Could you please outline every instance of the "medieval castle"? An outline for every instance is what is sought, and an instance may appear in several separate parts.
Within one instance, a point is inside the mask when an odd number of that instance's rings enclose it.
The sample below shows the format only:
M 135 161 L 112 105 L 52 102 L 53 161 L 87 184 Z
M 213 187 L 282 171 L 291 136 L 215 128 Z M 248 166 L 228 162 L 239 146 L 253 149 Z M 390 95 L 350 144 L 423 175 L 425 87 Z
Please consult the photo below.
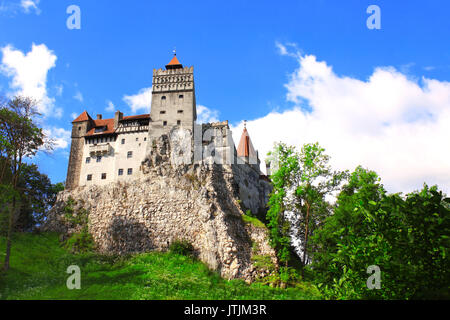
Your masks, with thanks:
M 265 274 L 268 270 L 262 270 L 254 265 L 252 257 L 266 255 L 276 264 L 277 260 L 275 253 L 268 243 L 267 230 L 245 222 L 242 215 L 249 212 L 265 216 L 266 206 L 271 188 L 270 180 L 261 171 L 258 153 L 254 148 L 245 127 L 239 145 L 235 148 L 228 121 L 202 124 L 197 124 L 196 104 L 193 67 L 183 67 L 175 55 L 165 69 L 153 70 L 152 102 L 150 114 L 125 116 L 117 110 L 113 119 L 104 119 L 98 114 L 95 120 L 85 111 L 73 121 L 72 140 L 65 191 L 61 192 L 46 224 L 46 228 L 68 235 L 78 231 L 79 226 L 71 225 L 65 218 L 64 209 L 69 199 L 74 199 L 78 207 L 86 209 L 89 213 L 89 230 L 99 252 L 142 252 L 150 250 L 166 250 L 173 241 L 185 239 L 191 242 L 200 259 L 227 278 L 243 278 L 250 281 Z

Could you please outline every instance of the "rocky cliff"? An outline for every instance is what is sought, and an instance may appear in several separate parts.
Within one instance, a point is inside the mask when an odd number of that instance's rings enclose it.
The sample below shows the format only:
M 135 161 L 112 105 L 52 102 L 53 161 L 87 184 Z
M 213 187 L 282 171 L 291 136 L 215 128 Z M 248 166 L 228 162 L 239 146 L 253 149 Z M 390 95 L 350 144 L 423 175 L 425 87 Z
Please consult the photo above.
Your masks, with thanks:
M 74 190 L 60 193 L 56 204 L 51 211 L 46 228 L 68 234 L 76 231 L 69 227 L 64 218 L 64 208 L 69 198 L 73 198 L 78 206 L 85 208 L 89 213 L 89 231 L 93 237 L 98 251 L 105 253 L 120 253 L 143 252 L 154 250 L 167 250 L 172 242 L 178 240 L 187 240 L 192 244 L 199 259 L 228 279 L 241 278 L 249 282 L 268 274 L 269 269 L 253 263 L 262 257 L 276 265 L 276 254 L 268 243 L 267 229 L 243 221 L 243 202 L 239 199 L 242 192 L 239 181 L 249 183 L 259 183 L 245 177 L 245 170 L 239 165 L 194 164 L 173 166 L 168 157 L 170 150 L 164 149 L 162 153 L 150 155 L 142 165 L 143 176 L 138 180 L 127 183 L 115 183 L 105 186 L 80 187 Z M 257 191 L 259 186 L 253 186 Z

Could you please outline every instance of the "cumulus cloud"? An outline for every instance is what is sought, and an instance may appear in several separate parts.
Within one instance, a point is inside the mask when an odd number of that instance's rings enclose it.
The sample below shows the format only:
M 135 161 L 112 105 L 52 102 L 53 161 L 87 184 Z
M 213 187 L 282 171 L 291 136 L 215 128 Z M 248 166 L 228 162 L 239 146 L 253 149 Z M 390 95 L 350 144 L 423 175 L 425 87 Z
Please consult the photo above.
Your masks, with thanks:
M 21 2 L 20 4 L 25 13 L 31 13 L 33 10 L 36 14 L 40 15 L 41 11 L 38 7 L 40 0 L 21 0 Z
M 219 120 L 219 112 L 216 110 L 207 108 L 206 106 L 201 105 L 197 105 L 197 123 L 203 124 L 202 123 L 218 122 Z
M 115 106 L 112 101 L 107 101 L 107 107 L 104 109 L 109 112 L 114 112 L 115 110 Z
M 393 67 L 378 67 L 368 79 L 362 80 L 350 77 L 336 75 L 326 62 L 317 60 L 315 56 L 298 54 L 299 67 L 291 75 L 286 87 L 287 91 L 287 100 L 295 104 L 292 109 L 281 112 L 272 112 L 264 117 L 247 122 L 247 127 L 254 144 L 259 149 L 260 158 L 264 159 L 276 141 L 282 141 L 300 148 L 302 144 L 318 141 L 327 151 L 335 168 L 352 170 L 359 165 L 375 170 L 382 178 L 385 185 L 390 192 L 408 192 L 422 188 L 422 183 L 437 184 L 446 192 L 450 194 L 450 149 L 447 144 L 450 139 L 450 82 L 424 78 L 419 80 L 411 79 Z M 243 121 L 233 128 L 235 132 L 242 133 Z M 286 52 L 280 49 L 280 54 L 296 57 L 297 53 L 289 53 L 285 46 Z M 235 142 L 240 136 L 234 136 Z
M 43 129 L 43 131 L 45 135 L 53 140 L 55 144 L 54 145 L 54 150 L 62 149 L 66 149 L 69 145 L 71 140 L 71 131 L 63 129 L 64 128 L 51 127 L 47 127 Z
M 152 88 L 150 87 L 148 88 L 144 88 L 140 90 L 137 94 L 133 95 L 124 95 L 123 99 L 129 106 L 130 107 L 132 112 L 135 113 L 140 110 L 142 110 L 145 112 L 149 113 L 150 111 L 152 95 Z
M 47 87 L 47 77 L 49 70 L 55 67 L 57 58 L 53 51 L 49 50 L 45 44 L 36 45 L 33 42 L 31 51 L 26 54 L 19 50 L 14 49 L 10 44 L 0 49 L 2 53 L 2 60 L 0 66 L 0 71 L 5 75 L 11 79 L 10 87 L 13 91 L 10 95 L 22 95 L 32 97 L 38 101 L 38 111 L 45 116 L 55 115 L 54 104 L 54 99 L 48 96 Z M 60 112 L 55 113 L 60 115 Z

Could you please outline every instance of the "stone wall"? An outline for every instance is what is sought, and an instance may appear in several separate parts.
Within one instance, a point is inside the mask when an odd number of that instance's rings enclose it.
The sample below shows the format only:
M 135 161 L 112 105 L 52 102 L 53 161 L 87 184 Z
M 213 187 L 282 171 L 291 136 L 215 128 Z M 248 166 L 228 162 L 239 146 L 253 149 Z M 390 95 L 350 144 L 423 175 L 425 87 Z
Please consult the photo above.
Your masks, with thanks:
M 174 167 L 168 159 L 169 150 L 165 146 L 166 155 L 150 158 L 142 164 L 142 179 L 125 183 L 114 183 L 104 186 L 80 187 L 74 190 L 60 193 L 56 204 L 50 214 L 47 229 L 67 233 L 71 233 L 64 221 L 63 208 L 69 197 L 75 198 L 78 205 L 89 210 L 89 230 L 93 237 L 99 251 L 105 253 L 119 253 L 142 252 L 154 250 L 167 250 L 172 242 L 178 240 L 187 240 L 192 244 L 199 259 L 206 263 L 211 269 L 219 271 L 222 276 L 229 279 L 240 278 L 250 281 L 267 274 L 268 270 L 254 267 L 255 256 L 269 256 L 276 266 L 276 254 L 268 243 L 267 229 L 245 223 L 242 218 L 243 213 L 239 200 L 239 184 L 237 180 L 246 180 L 244 176 L 237 179 L 236 174 L 243 174 L 243 169 L 235 166 L 210 164 L 182 165 Z M 248 184 L 255 183 L 254 177 L 247 177 Z M 161 139 L 161 150 L 168 140 Z

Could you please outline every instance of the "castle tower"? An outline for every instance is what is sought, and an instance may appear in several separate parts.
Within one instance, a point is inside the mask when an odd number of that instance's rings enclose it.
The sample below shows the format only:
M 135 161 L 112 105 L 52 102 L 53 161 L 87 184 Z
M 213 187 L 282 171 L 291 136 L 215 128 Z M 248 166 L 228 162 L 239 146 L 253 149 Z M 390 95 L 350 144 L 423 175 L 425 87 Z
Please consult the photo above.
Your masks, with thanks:
M 66 189 L 70 190 L 75 188 L 79 186 L 81 168 L 82 164 L 83 150 L 85 144 L 85 140 L 84 138 L 87 132 L 94 126 L 94 122 L 88 113 L 85 111 L 72 122 L 71 148 L 69 160 L 67 176 L 66 181 Z
M 149 135 L 153 137 L 158 137 L 162 134 L 167 133 L 175 126 L 179 126 L 192 131 L 195 122 L 197 118 L 196 109 L 196 103 L 194 82 L 193 67 L 185 67 L 180 63 L 175 54 L 169 63 L 164 69 L 153 70 L 153 86 L 152 90 L 151 117 L 152 124 L 149 131 Z

